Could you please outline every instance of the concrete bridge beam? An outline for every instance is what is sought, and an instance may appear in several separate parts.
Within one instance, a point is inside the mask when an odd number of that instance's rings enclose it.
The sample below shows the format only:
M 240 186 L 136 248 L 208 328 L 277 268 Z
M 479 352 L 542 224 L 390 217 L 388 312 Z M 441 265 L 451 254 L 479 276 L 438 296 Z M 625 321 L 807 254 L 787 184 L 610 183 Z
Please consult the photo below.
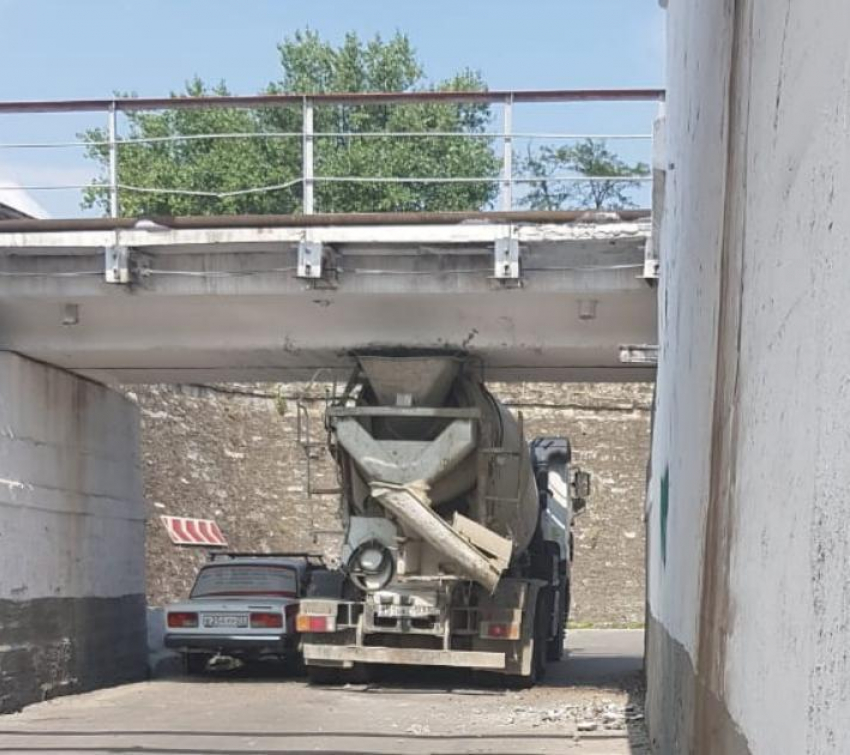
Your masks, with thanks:
M 610 221 L 545 224 L 472 223 L 421 225 L 159 229 L 147 227 L 110 230 L 0 232 L 0 349 L 8 349 L 108 382 L 284 381 L 310 379 L 319 367 L 345 375 L 352 365 L 349 350 L 399 346 L 466 349 L 480 358 L 490 380 L 653 380 L 653 366 L 620 363 L 620 345 L 655 343 L 655 291 L 643 276 L 650 221 Z M 105 249 L 115 245 L 131 250 L 132 284 L 105 281 Z M 299 276 L 299 250 L 306 238 L 315 249 L 327 249 L 322 280 Z M 495 258 L 498 241 L 515 241 L 520 259 L 517 279 L 496 277 Z

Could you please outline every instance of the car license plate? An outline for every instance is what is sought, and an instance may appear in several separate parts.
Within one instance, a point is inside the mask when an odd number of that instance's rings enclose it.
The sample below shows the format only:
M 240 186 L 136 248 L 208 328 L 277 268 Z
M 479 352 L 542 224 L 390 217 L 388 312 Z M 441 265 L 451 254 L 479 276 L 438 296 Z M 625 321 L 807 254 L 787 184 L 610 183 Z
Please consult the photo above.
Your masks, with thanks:
M 206 628 L 247 628 L 249 625 L 249 618 L 247 614 L 205 614 L 203 617 L 203 626 Z
M 392 604 L 377 604 L 375 607 L 375 615 L 380 618 L 412 618 L 430 616 L 437 613 L 436 608 L 425 604 L 406 605 Z

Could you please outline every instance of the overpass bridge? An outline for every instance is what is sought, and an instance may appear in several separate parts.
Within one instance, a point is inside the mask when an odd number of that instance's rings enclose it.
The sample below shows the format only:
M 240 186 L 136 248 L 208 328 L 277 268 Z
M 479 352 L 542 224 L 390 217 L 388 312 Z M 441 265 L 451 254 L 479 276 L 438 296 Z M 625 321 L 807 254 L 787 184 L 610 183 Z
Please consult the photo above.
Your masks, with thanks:
M 109 218 L 0 222 L 0 350 L 12 351 L 106 382 L 300 380 L 322 369 L 346 368 L 351 349 L 394 346 L 462 348 L 480 357 L 487 378 L 503 380 L 652 380 L 652 364 L 620 362 L 621 346 L 655 344 L 655 262 L 651 256 L 649 211 L 591 212 L 557 210 L 560 203 L 581 197 L 603 208 L 611 195 L 623 202 L 653 180 L 649 169 L 620 165 L 591 176 L 576 170 L 566 158 L 544 171 L 515 166 L 517 148 L 535 145 L 651 143 L 652 134 L 596 134 L 516 128 L 520 107 L 585 108 L 591 103 L 648 103 L 654 109 L 662 90 L 607 90 L 281 94 L 240 97 L 125 98 L 55 102 L 0 102 L 0 118 L 92 114 L 106 116 L 105 128 L 74 139 L 48 142 L 0 142 L 0 153 L 84 149 L 101 161 L 104 175 L 87 185 L 31 185 L 32 191 L 87 191 L 108 210 Z M 131 167 L 197 145 L 215 155 L 216 146 L 290 145 L 285 165 L 271 165 L 255 186 L 174 185 L 179 167 L 141 186 Z M 141 112 L 199 110 L 266 114 L 240 132 L 147 134 L 134 119 Z M 121 215 L 163 197 L 207 204 L 251 197 L 272 198 L 274 206 L 292 209 L 279 215 L 136 218 Z M 324 159 L 335 150 L 374 141 L 426 152 L 428 159 L 402 161 L 406 176 L 378 164 L 329 176 Z M 338 213 L 325 187 L 366 188 L 380 204 L 382 186 L 405 193 L 392 206 L 416 206 L 418 212 Z M 455 123 L 456 130 L 391 130 L 392 119 L 336 118 L 341 109 L 358 116 L 429 106 L 444 116 L 436 123 Z M 457 197 L 434 192 L 445 188 L 500 211 L 440 212 Z M 448 158 L 473 145 L 478 174 Z M 534 186 L 544 211 L 521 210 Z
M 0 711 L 52 694 L 138 678 L 145 674 L 144 498 L 139 456 L 137 407 L 109 385 L 146 382 L 283 381 L 347 375 L 352 350 L 407 347 L 463 349 L 479 358 L 485 380 L 612 381 L 654 380 L 652 360 L 640 362 L 644 346 L 656 344 L 656 269 L 649 212 L 532 211 L 519 209 L 516 193 L 531 182 L 643 185 L 650 176 L 517 175 L 513 168 L 514 139 L 582 139 L 589 135 L 519 133 L 512 127 L 515 104 L 612 100 L 658 101 L 660 91 L 633 92 L 500 92 L 293 96 L 0 104 L 0 115 L 83 111 L 107 114 L 107 139 L 94 145 L 108 154 L 107 181 L 85 186 L 23 186 L 30 189 L 91 190 L 106 198 L 110 217 L 51 220 L 13 219 L 0 222 L 0 627 L 12 627 L 0 641 Z M 387 138 L 387 133 L 318 133 L 313 130 L 313 108 L 423 104 L 500 106 L 503 124 L 498 132 L 394 134 L 400 139 L 483 139 L 501 148 L 501 169 L 482 176 L 315 175 L 315 140 Z M 122 150 L 183 140 L 290 139 L 301 141 L 301 174 L 282 183 L 233 189 L 127 185 L 119 169 Z M 414 185 L 489 183 L 499 211 L 325 214 L 314 189 L 323 182 Z M 118 135 L 118 114 L 142 110 L 218 107 L 297 107 L 302 114 L 299 133 L 190 134 L 151 138 Z M 287 214 L 195 217 L 122 217 L 122 200 L 129 192 L 219 198 L 290 190 L 300 188 L 297 205 Z M 90 142 L 0 144 L 0 149 L 89 148 Z

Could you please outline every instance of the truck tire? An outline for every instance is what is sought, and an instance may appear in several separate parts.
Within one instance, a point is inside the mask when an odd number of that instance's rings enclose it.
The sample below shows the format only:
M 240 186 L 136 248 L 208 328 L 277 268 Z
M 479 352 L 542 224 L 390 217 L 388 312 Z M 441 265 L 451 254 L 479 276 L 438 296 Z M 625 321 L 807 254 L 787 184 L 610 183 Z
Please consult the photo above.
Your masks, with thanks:
M 308 665 L 306 669 L 309 684 L 313 685 L 332 686 L 341 686 L 344 682 L 343 675 L 344 669 L 340 668 Z
M 544 590 L 538 596 L 535 619 L 535 639 L 532 663 L 532 673 L 533 679 L 532 686 L 540 681 L 545 677 L 547 660 L 546 655 L 546 649 L 548 644 L 551 612 L 552 605 L 550 596 L 546 595 Z
M 371 670 L 368 664 L 356 663 L 350 668 L 331 667 L 323 666 L 306 666 L 308 680 L 310 684 L 329 686 L 339 686 L 347 684 L 367 684 L 371 679 Z
M 559 599 L 558 604 L 558 615 L 556 619 L 557 632 L 548 642 L 546 655 L 547 660 L 555 662 L 562 660 L 564 653 L 564 648 L 566 632 L 566 625 L 568 621 L 570 593 L 566 572 L 566 562 L 562 562 L 559 566 L 559 583 L 557 587 Z
M 507 688 L 518 690 L 532 688 L 545 677 L 546 669 L 546 651 L 549 628 L 548 630 L 549 613 L 546 605 L 552 606 L 546 594 L 547 590 L 539 590 L 536 603 L 534 618 L 534 641 L 530 675 L 512 675 L 505 677 Z

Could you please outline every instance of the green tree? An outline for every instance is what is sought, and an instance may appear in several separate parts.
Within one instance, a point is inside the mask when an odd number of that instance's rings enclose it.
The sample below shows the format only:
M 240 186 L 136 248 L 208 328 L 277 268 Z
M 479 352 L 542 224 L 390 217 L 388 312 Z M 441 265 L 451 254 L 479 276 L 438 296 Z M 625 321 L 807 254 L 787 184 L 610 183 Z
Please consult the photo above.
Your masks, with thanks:
M 255 213 L 289 213 L 301 211 L 301 141 L 298 136 L 303 118 L 300 108 L 177 110 L 128 114 L 117 167 L 123 216 Z M 488 106 L 423 103 L 408 105 L 316 105 L 314 119 L 314 160 L 316 177 L 495 178 L 500 166 L 488 137 L 379 137 L 365 135 L 383 131 L 484 133 L 491 117 Z M 301 93 L 448 90 L 485 90 L 480 74 L 467 70 L 431 86 L 408 38 L 400 33 L 385 42 L 379 35 L 365 42 L 352 33 L 337 47 L 321 39 L 317 33 L 308 29 L 284 40 L 279 46 L 281 77 L 266 88 L 267 93 Z M 480 209 L 491 204 L 498 190 L 496 181 L 440 183 L 324 182 L 318 179 L 314 188 L 317 212 L 452 210 Z M 108 158 L 105 131 L 95 128 L 82 135 L 89 143 L 87 155 L 101 164 L 101 183 L 106 181 Z M 210 88 L 198 78 L 188 83 L 182 96 L 229 95 L 224 82 Z M 84 198 L 84 207 L 108 208 L 108 194 L 101 188 L 91 187 Z M 173 141 L 173 136 L 244 133 L 256 136 L 234 139 L 197 138 Z M 211 198 L 203 192 L 241 192 L 246 189 L 270 186 L 276 189 Z M 153 188 L 199 192 L 194 195 L 145 191 Z
M 523 204 L 534 210 L 582 209 L 606 210 L 634 207 L 633 193 L 642 183 L 626 177 L 649 175 L 649 166 L 641 161 L 630 165 L 608 149 L 604 140 L 587 139 L 574 145 L 558 147 L 544 146 L 535 151 L 529 151 L 523 163 L 524 174 L 539 180 L 529 184 L 529 188 L 522 200 Z M 562 180 L 566 176 L 584 176 L 604 179 L 589 181 Z

